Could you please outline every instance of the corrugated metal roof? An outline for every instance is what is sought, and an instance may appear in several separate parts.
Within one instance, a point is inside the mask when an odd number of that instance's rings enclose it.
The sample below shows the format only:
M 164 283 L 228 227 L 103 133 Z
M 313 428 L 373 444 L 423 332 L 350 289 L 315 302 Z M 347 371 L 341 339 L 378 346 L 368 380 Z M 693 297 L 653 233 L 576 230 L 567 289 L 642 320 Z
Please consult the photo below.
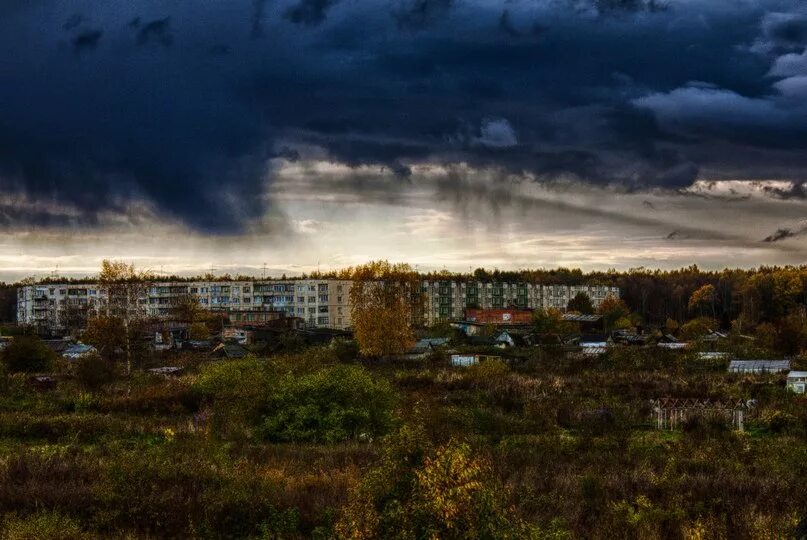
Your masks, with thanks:
M 786 371 L 790 369 L 790 360 L 732 360 L 729 365 L 729 371 L 767 371 L 771 372 Z

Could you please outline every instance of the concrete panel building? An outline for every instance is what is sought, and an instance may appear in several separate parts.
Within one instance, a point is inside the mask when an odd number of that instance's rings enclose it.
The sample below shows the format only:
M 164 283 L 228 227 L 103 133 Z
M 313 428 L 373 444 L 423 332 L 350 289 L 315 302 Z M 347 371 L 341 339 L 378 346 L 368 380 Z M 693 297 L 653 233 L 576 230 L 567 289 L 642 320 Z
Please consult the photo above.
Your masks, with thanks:
M 304 319 L 307 327 L 346 329 L 351 327 L 350 280 L 324 279 L 300 279 L 296 280 L 168 281 L 150 283 L 138 302 L 145 317 L 170 318 L 179 302 L 189 296 L 196 298 L 202 308 L 213 311 L 233 312 L 276 311 Z M 586 292 L 596 307 L 608 296 L 619 297 L 619 288 L 599 285 L 567 286 L 523 282 L 487 282 L 472 280 L 422 280 L 422 320 L 425 325 L 463 319 L 465 308 L 498 309 L 514 308 L 523 309 L 553 308 L 564 312 L 569 301 L 579 292 Z M 107 297 L 103 288 L 96 283 L 50 283 L 23 286 L 18 289 L 17 323 L 52 330 L 80 327 L 87 317 L 103 311 Z

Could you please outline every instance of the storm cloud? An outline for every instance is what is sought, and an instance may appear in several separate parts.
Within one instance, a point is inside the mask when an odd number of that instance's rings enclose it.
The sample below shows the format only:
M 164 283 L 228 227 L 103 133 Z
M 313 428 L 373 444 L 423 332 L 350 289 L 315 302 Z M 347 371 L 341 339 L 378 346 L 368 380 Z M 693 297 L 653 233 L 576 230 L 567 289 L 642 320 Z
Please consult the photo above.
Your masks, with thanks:
M 404 189 L 417 163 L 464 164 L 547 182 L 569 181 L 634 191 L 684 188 L 705 177 L 802 182 L 807 165 L 807 14 L 796 0 L 660 2 L 642 0 L 455 2 L 448 0 L 398 0 L 391 2 L 320 0 L 235 0 L 225 3 L 157 3 L 145 0 L 84 0 L 70 5 L 48 1 L 9 3 L 0 14 L 0 152 L 0 190 L 29 200 L 64 205 L 73 221 L 92 224 L 101 212 L 147 203 L 162 217 L 200 232 L 227 234 L 245 230 L 272 210 L 265 197 L 277 161 L 305 159 L 311 154 L 353 167 L 375 165 L 391 170 Z M 22 218 L 7 210 L 0 225 L 9 229 Z

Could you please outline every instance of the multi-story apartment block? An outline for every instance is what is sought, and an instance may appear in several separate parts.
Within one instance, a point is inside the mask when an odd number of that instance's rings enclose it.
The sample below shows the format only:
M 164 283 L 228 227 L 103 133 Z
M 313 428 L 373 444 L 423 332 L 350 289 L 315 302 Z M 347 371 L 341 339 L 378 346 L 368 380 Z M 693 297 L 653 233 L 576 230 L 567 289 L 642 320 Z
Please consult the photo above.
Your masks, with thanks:
M 151 317 L 166 317 L 171 315 L 178 304 L 187 297 L 196 298 L 202 308 L 214 311 L 247 312 L 247 318 L 257 310 L 278 311 L 304 319 L 307 326 L 344 329 L 351 326 L 349 302 L 350 280 L 283 280 L 279 281 L 214 281 L 158 282 L 149 284 L 138 300 L 143 315 Z M 107 300 L 107 293 L 97 284 L 41 284 L 24 286 L 18 289 L 17 320 L 19 324 L 33 325 L 52 330 L 64 329 L 70 326 L 70 319 L 102 312 Z
M 148 285 L 138 301 L 144 315 L 152 317 L 168 317 L 181 300 L 189 296 L 197 299 L 201 307 L 213 311 L 244 312 L 247 319 L 256 311 L 278 311 L 304 319 L 308 327 L 347 329 L 351 326 L 350 295 L 351 281 L 330 279 L 301 279 L 294 280 L 158 282 Z M 546 285 L 523 282 L 496 282 L 449 280 L 424 280 L 422 284 L 423 302 L 423 322 L 429 326 L 441 320 L 457 320 L 463 318 L 465 308 L 553 308 L 563 311 L 577 292 L 586 292 L 596 307 L 608 296 L 619 297 L 619 288 L 595 285 L 568 286 L 564 285 Z M 71 326 L 71 321 L 80 326 L 83 317 L 103 309 L 106 302 L 106 292 L 97 284 L 44 284 L 23 286 L 18 291 L 17 319 L 19 324 L 29 324 L 51 329 L 63 329 Z
M 422 289 L 425 296 L 424 311 L 424 320 L 430 325 L 440 320 L 456 320 L 462 318 L 464 308 L 480 308 L 484 309 L 513 307 L 531 309 L 546 309 L 551 308 L 564 311 L 572 298 L 580 292 L 587 293 L 595 307 L 610 295 L 619 298 L 620 292 L 618 287 L 591 285 L 570 286 L 562 285 L 546 285 L 523 282 L 495 282 L 447 280 L 433 281 L 425 280 Z

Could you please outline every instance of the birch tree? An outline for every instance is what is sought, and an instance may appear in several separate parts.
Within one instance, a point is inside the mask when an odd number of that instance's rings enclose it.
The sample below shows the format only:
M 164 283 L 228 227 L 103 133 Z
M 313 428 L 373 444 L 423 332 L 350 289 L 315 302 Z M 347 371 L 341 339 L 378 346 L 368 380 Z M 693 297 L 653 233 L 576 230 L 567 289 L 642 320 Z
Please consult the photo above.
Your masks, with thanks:
M 119 261 L 103 260 L 98 281 L 106 302 L 101 310 L 107 318 L 117 318 L 122 322 L 123 340 L 126 363 L 126 372 L 127 376 L 131 373 L 132 355 L 133 327 L 145 320 L 147 313 L 148 290 L 154 280 L 153 274 L 147 271 L 137 271 L 134 265 Z

